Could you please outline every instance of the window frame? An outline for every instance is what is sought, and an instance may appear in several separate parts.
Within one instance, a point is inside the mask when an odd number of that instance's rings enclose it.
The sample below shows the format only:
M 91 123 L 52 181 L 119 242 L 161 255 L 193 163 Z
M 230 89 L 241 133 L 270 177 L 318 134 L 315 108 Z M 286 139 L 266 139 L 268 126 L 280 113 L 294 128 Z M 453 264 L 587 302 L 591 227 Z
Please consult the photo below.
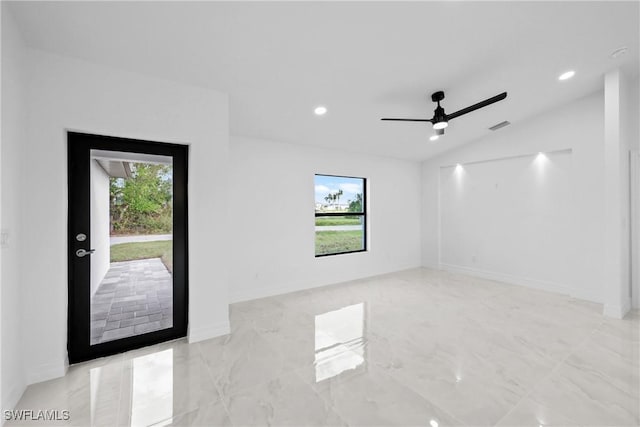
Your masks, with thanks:
M 362 180 L 363 188 L 362 193 L 363 197 L 362 204 L 362 212 L 357 213 L 351 212 L 319 212 L 315 211 L 314 222 L 314 245 L 315 243 L 315 218 L 322 217 L 358 216 L 362 217 L 363 233 L 363 249 L 351 251 L 322 254 L 315 254 L 315 258 L 319 258 L 331 256 L 367 252 L 368 248 L 368 234 L 367 230 L 368 226 L 367 215 L 368 217 L 367 206 L 367 178 L 352 176 L 315 173 L 314 176 L 314 185 L 315 183 L 315 177 L 320 176 L 356 179 Z

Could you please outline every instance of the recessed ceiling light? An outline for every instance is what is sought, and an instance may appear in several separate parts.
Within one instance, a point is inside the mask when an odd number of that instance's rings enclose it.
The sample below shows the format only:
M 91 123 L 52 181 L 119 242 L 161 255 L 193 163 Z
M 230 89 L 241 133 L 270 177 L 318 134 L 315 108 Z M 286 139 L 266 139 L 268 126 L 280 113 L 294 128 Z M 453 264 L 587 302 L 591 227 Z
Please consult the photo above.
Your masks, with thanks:
M 610 57 L 614 59 L 619 57 L 627 53 L 628 49 L 626 46 L 623 46 L 613 51 L 610 55 Z
M 567 80 L 571 78 L 575 75 L 575 71 L 571 70 L 561 74 L 558 78 L 558 80 L 562 81 Z
M 437 135 L 433 135 L 429 138 L 431 142 L 432 141 L 435 141 L 439 139 L 439 136 Z
M 327 108 L 323 106 L 318 106 L 314 109 L 314 113 L 317 115 L 321 116 L 327 113 Z

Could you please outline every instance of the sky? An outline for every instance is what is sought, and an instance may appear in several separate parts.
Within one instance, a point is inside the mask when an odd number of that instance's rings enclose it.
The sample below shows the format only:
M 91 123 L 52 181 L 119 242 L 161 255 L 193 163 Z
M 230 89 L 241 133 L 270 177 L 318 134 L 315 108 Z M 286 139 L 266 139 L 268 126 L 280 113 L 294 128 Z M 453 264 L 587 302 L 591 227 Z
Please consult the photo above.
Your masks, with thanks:
M 340 199 L 340 204 L 347 204 L 349 200 L 354 200 L 356 195 L 363 192 L 363 178 L 357 178 L 339 177 L 322 175 L 315 175 L 315 201 L 318 203 L 327 203 L 324 199 L 329 193 L 334 193 L 341 189 L 344 192 Z

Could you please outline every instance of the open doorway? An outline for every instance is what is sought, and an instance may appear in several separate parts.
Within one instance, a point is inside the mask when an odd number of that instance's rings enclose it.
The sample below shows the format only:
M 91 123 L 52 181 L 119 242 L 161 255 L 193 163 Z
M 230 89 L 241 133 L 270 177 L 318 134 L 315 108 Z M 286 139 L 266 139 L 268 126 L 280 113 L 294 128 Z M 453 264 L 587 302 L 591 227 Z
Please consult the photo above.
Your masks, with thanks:
M 69 263 L 70 271 L 69 314 L 69 339 L 70 361 L 78 361 L 126 350 L 185 335 L 187 278 L 186 261 L 186 146 L 71 133 L 69 137 Z
M 91 345 L 172 327 L 173 322 L 172 273 L 173 251 L 173 159 L 169 156 L 162 156 L 139 153 L 123 153 L 101 150 L 91 150 L 91 233 L 96 251 L 91 257 Z

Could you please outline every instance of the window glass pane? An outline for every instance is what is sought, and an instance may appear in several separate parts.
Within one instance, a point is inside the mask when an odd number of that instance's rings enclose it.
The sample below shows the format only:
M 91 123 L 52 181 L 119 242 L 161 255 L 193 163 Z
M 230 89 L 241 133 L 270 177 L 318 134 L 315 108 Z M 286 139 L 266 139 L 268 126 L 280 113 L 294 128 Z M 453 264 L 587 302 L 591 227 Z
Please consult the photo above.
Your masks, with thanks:
M 344 216 L 333 216 L 315 217 L 316 225 L 315 252 L 316 256 L 365 250 L 365 224 L 364 215 L 346 215 Z
M 94 345 L 166 329 L 173 328 L 173 161 L 171 157 L 146 155 L 141 153 L 125 153 L 102 150 L 92 150 L 90 171 L 91 193 L 91 248 L 96 250 L 90 257 L 91 268 L 90 293 L 90 344 Z
M 315 209 L 317 213 L 344 212 L 351 212 L 364 213 L 364 178 L 358 178 L 321 175 L 315 175 Z

